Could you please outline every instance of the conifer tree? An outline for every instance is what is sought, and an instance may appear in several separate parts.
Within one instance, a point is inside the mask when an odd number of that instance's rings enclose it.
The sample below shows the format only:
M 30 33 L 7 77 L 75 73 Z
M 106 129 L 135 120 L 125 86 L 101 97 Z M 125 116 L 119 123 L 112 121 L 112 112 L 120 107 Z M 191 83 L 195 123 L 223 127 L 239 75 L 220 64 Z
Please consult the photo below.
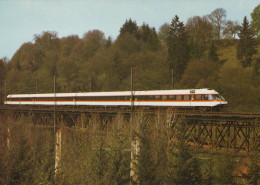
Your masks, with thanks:
M 217 53 L 217 49 L 214 43 L 212 41 L 208 54 L 208 58 L 209 60 L 214 62 L 218 62 L 219 60 Z
M 98 140 L 98 144 L 97 148 L 93 148 L 93 152 L 91 156 L 90 172 L 89 177 L 89 183 L 92 184 L 96 184 L 101 185 L 106 184 L 105 181 L 106 181 L 105 176 L 107 169 L 108 158 L 108 154 L 106 150 L 104 148 L 104 143 L 103 139 L 100 138 L 99 142 Z
M 121 129 L 117 129 L 113 130 L 112 140 L 109 146 L 110 150 L 109 151 L 108 171 L 106 177 L 107 182 L 111 184 L 117 185 L 128 184 L 130 183 L 130 154 L 127 150 L 127 146 L 128 144 L 126 136 L 123 135 Z
M 142 40 L 148 45 L 149 49 L 154 50 L 156 50 L 159 46 L 159 39 L 155 30 L 155 28 L 150 28 L 148 24 L 143 23 L 143 25 L 139 28 L 138 33 L 138 38 L 139 36 L 141 40 Z
M 185 145 L 186 135 L 186 131 L 187 129 L 185 125 L 185 121 L 182 117 L 176 123 L 173 135 L 173 140 L 169 143 L 167 152 L 168 158 L 167 171 L 168 171 L 167 175 L 166 180 L 168 184 L 189 185 L 200 184 L 201 182 L 201 173 L 199 168 L 197 159 L 195 159 L 192 155 L 190 150 L 186 144 Z
M 170 25 L 169 32 L 167 40 L 168 50 L 168 55 L 170 64 L 170 68 L 173 69 L 175 80 L 175 82 L 180 80 L 182 75 L 189 60 L 190 56 L 188 41 L 188 35 L 187 35 L 185 27 L 183 23 L 179 21 L 179 17 L 176 15 L 174 19 L 172 21 Z
M 245 16 L 241 27 L 240 28 L 240 32 L 238 35 L 240 39 L 239 40 L 237 47 L 237 58 L 240 60 L 243 67 L 251 67 L 252 55 L 256 53 L 255 47 L 256 45 L 254 38 L 254 35 L 253 30 L 252 30 L 246 17 Z
M 122 27 L 120 29 L 120 33 L 119 37 L 120 36 L 124 34 L 127 33 L 134 36 L 137 36 L 138 31 L 138 27 L 135 21 L 133 21 L 130 19 L 131 20 L 126 20 L 126 21 Z
M 156 167 L 157 165 L 155 161 L 153 156 L 154 152 L 151 147 L 152 143 L 152 138 L 151 140 L 152 133 L 148 124 L 149 122 L 148 120 L 144 120 L 140 123 L 140 127 L 139 132 L 136 133 L 137 135 L 138 140 L 139 144 L 139 150 L 136 156 L 136 163 L 134 164 L 136 171 L 137 181 L 133 183 L 135 183 L 145 185 L 150 185 L 157 184 L 156 179 Z

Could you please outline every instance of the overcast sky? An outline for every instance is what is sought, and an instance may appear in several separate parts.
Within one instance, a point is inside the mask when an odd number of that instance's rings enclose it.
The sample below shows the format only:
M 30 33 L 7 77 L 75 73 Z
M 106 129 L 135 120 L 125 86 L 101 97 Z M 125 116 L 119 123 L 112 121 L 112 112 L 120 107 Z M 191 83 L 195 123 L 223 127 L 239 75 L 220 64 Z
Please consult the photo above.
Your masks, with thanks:
M 241 22 L 246 15 L 250 21 L 250 14 L 253 10 L 260 2 L 259 0 L 0 0 L 0 58 L 6 57 L 10 59 L 23 43 L 28 42 L 34 42 L 34 34 L 40 34 L 44 31 L 56 31 L 59 38 L 74 34 L 80 37 L 89 30 L 97 29 L 105 33 L 105 37 L 111 36 L 114 41 L 117 37 L 121 26 L 130 18 L 136 22 L 139 27 L 144 23 L 149 24 L 150 27 L 155 27 L 157 31 L 162 24 L 166 23 L 170 23 L 175 14 L 179 16 L 180 20 L 186 23 L 187 19 L 194 16 L 200 16 L 207 15 L 218 8 L 224 8 L 227 12 L 227 19 Z

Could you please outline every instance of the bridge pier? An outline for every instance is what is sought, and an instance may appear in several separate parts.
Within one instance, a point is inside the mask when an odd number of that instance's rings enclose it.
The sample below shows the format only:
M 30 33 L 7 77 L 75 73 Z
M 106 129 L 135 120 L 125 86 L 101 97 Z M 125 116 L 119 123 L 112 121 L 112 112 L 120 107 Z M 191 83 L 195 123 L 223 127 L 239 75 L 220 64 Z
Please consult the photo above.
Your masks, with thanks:
M 60 128 L 58 128 L 55 134 L 55 181 L 59 181 L 60 176 L 61 160 L 62 138 L 62 132 Z

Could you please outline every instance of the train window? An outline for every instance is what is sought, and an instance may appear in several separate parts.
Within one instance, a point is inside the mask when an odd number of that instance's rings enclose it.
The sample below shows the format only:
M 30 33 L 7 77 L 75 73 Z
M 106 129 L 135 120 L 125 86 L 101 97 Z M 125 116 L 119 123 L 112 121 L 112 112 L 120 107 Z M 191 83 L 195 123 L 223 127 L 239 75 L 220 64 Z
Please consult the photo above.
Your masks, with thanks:
M 202 95 L 202 100 L 208 100 L 208 95 Z
M 155 97 L 156 100 L 160 100 L 161 98 L 161 96 L 157 95 Z
M 222 98 L 219 94 L 212 94 L 214 95 L 209 95 L 208 98 L 210 100 L 223 100 L 223 96 Z
M 169 95 L 169 100 L 176 100 L 176 96 L 174 95 Z
M 145 96 L 138 96 L 135 98 L 138 98 L 138 100 L 145 100 Z
M 167 100 L 167 96 L 165 95 L 163 95 L 162 98 L 162 100 Z
M 181 100 L 182 98 L 182 96 L 181 95 L 177 95 L 176 98 L 176 100 Z
M 201 100 L 201 95 L 195 95 L 195 100 Z
M 185 101 L 190 100 L 190 95 L 181 95 L 183 96 L 183 100 L 187 100 Z

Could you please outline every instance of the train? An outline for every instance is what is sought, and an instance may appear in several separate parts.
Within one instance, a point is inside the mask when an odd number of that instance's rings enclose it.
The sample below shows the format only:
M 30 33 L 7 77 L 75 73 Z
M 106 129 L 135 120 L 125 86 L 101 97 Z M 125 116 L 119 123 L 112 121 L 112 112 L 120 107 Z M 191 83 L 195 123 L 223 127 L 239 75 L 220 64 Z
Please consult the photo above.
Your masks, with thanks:
M 38 106 L 36 105 L 45 106 L 106 106 L 118 106 L 127 107 L 132 106 L 139 107 L 143 106 L 144 107 L 221 107 L 226 106 L 228 102 L 216 91 L 212 89 L 205 88 L 203 89 L 194 89 L 172 90 L 160 90 L 138 91 L 129 91 L 107 92 L 90 92 L 68 93 L 57 93 L 35 94 L 11 94 L 7 96 L 4 102 L 5 105 L 23 105 Z

